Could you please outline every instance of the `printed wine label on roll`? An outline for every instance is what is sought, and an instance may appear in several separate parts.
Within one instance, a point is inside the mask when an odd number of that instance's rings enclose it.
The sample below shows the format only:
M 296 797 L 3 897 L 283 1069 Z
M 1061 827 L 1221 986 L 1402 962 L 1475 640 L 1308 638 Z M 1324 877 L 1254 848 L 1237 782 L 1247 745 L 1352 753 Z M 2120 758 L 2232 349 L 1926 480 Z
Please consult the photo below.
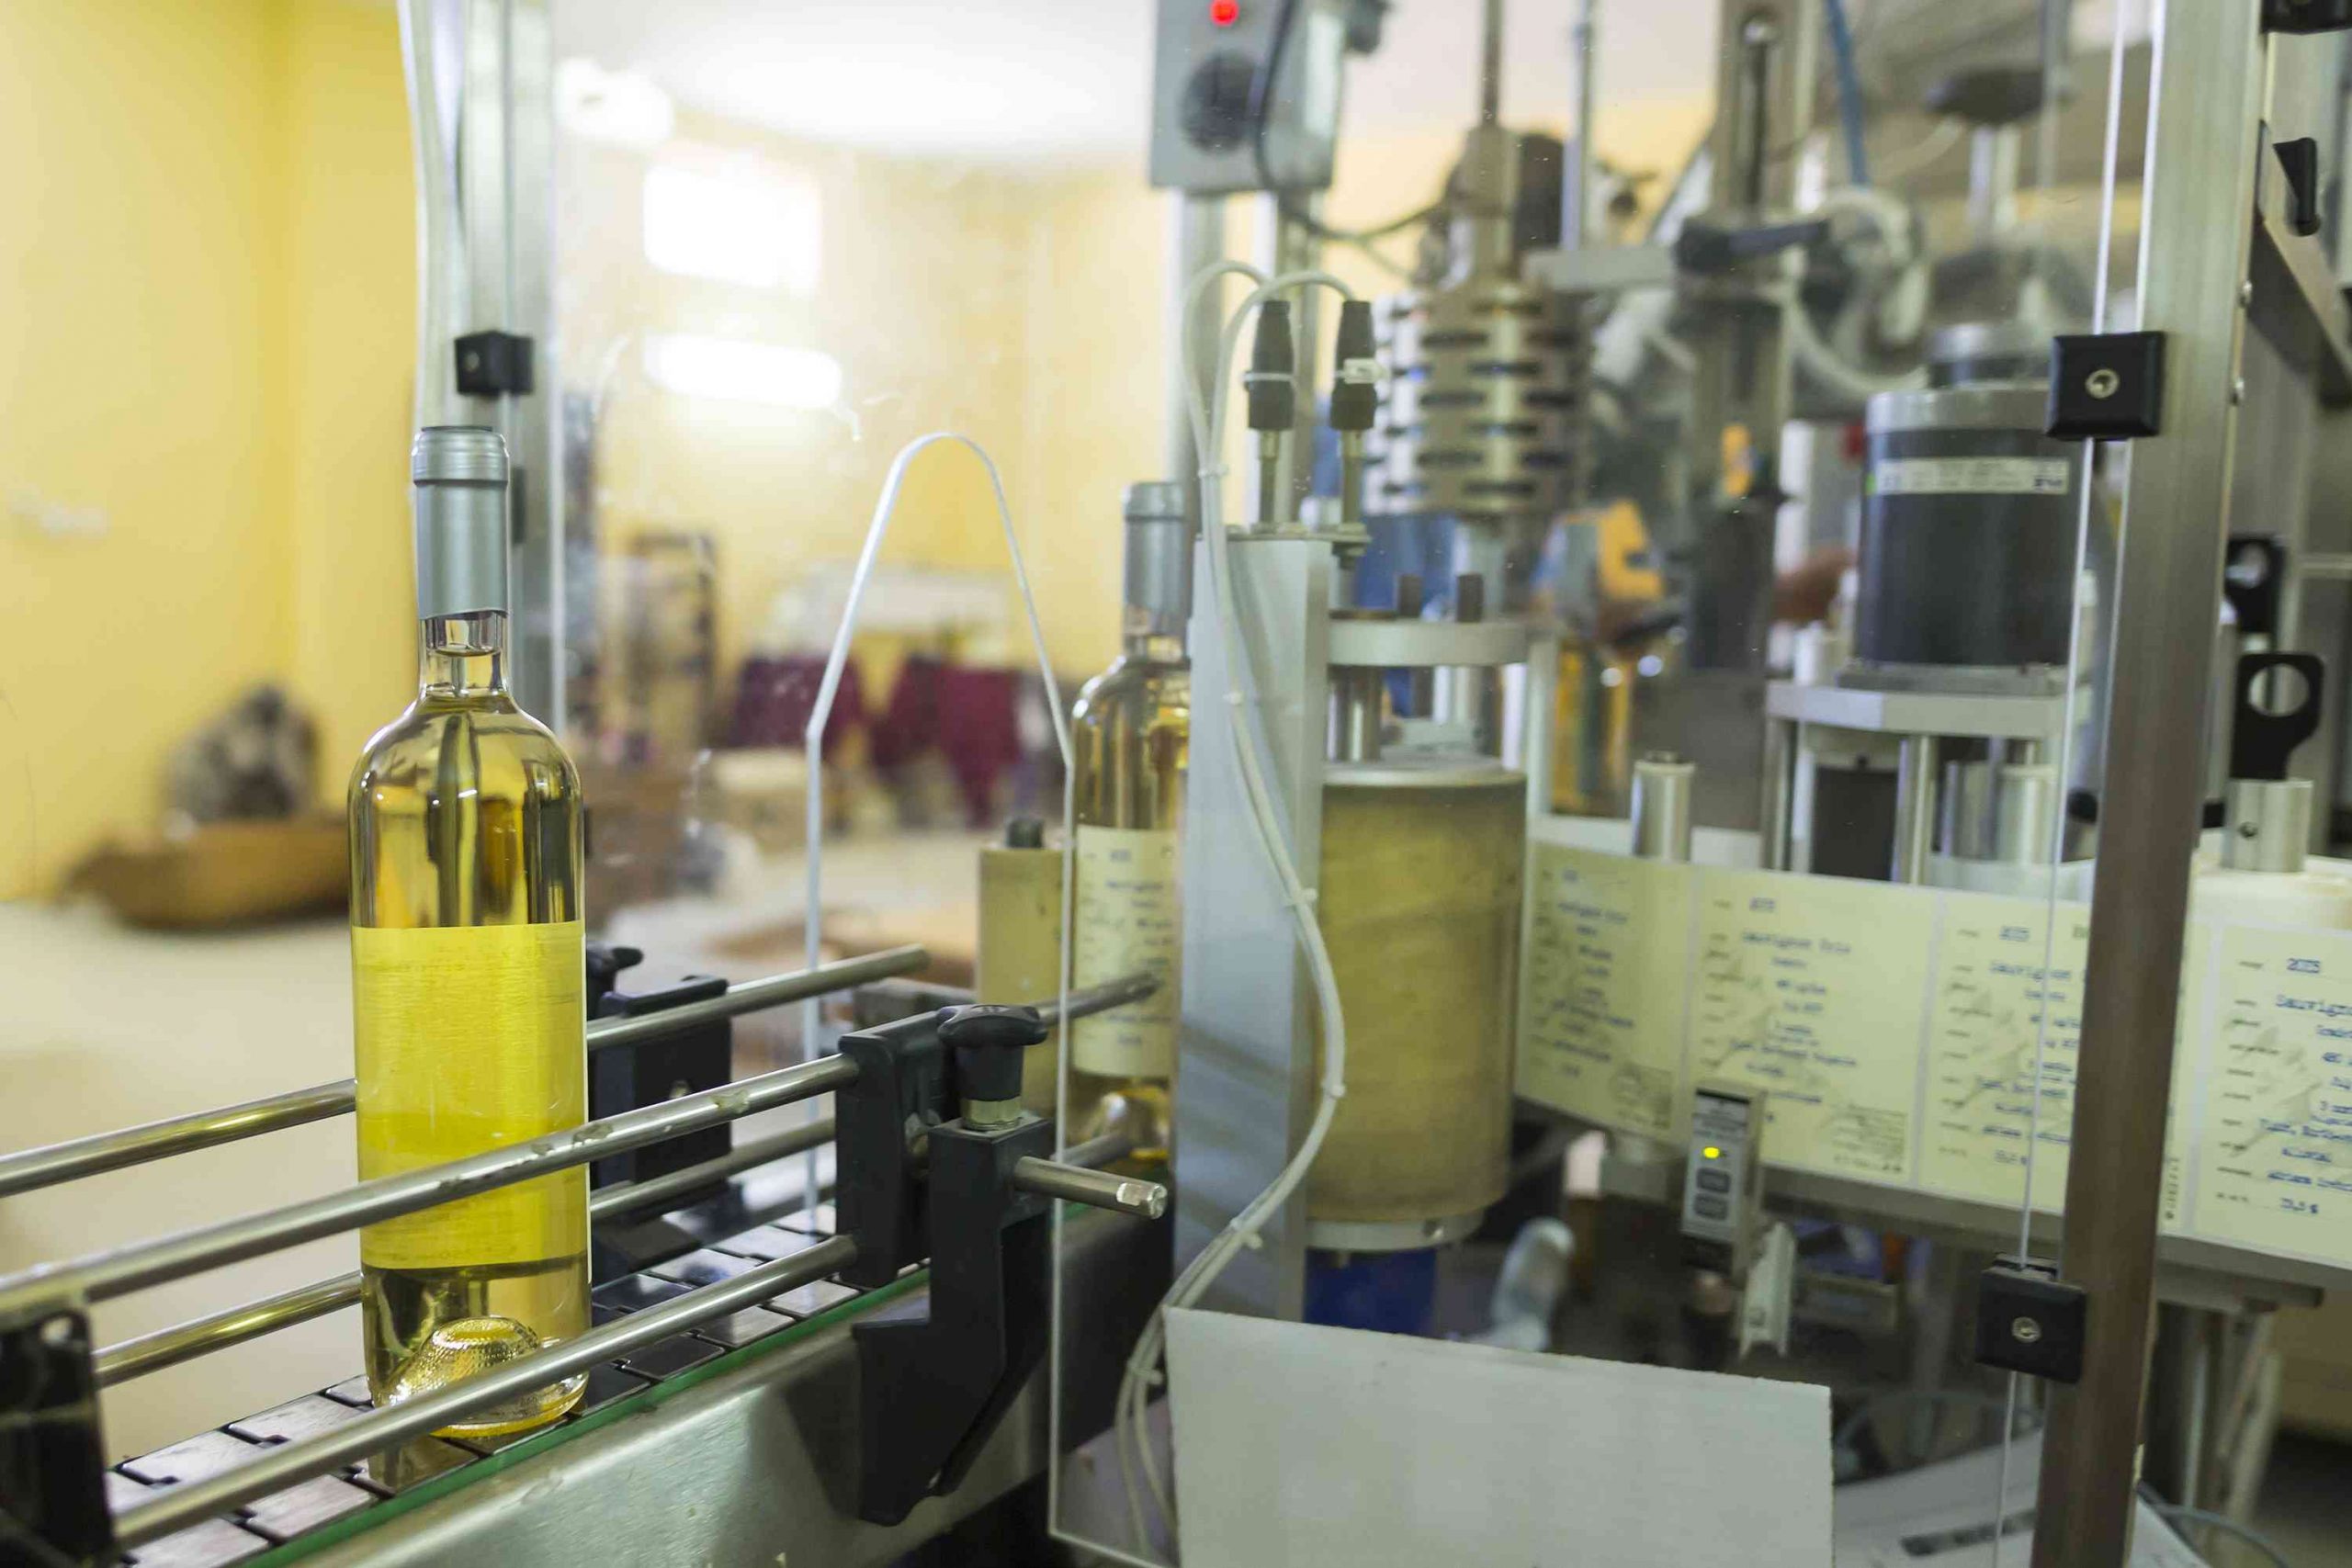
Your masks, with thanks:
M 352 930 L 359 1177 L 364 1180 L 455 1160 L 579 1125 L 585 1118 L 583 925 L 569 923 L 408 929 L 356 927 Z M 441 1269 L 537 1261 L 577 1255 L 587 1244 L 585 1168 L 577 1168 L 369 1226 L 362 1232 L 362 1259 L 372 1268 Z
M 1071 1028 L 1072 1063 L 1080 1071 L 1114 1077 L 1166 1078 L 1173 1075 L 1181 1006 L 1178 975 L 1181 943 L 1175 832 L 1170 829 L 1124 829 L 1080 825 L 1077 829 L 1076 908 L 1078 913 L 1072 956 L 1073 987 L 1081 988 L 1144 970 L 1160 978 L 1159 987 L 1148 998 L 1077 1021 Z

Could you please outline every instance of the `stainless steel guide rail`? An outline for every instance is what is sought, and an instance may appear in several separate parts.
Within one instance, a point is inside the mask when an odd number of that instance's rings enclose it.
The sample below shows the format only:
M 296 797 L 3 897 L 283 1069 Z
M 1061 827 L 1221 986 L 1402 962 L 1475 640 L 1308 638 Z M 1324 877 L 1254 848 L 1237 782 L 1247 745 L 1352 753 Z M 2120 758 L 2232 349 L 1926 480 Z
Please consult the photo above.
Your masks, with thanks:
M 845 1088 L 858 1077 L 857 1066 L 837 1055 L 762 1075 L 446 1164 L 386 1177 L 304 1201 L 64 1262 L 44 1264 L 0 1280 L 0 1318 L 57 1300 L 102 1301 L 384 1220 L 401 1216 Z M 1148 995 L 1155 982 L 1140 975 L 1070 995 L 1069 1014 L 1080 1018 Z M 1050 1022 L 1059 1021 L 1059 1009 L 1050 1003 L 1037 1010 Z
M 587 1370 L 691 1327 L 835 1273 L 854 1261 L 858 1250 L 850 1238 L 835 1236 L 797 1254 L 592 1329 L 579 1337 L 426 1394 L 363 1415 L 331 1433 L 264 1450 L 260 1458 L 206 1481 L 190 1483 L 117 1517 L 114 1531 L 119 1547 L 134 1548 L 269 1494 L 435 1431 L 477 1407 Z
M 835 1055 L 448 1164 L 359 1184 L 340 1192 L 62 1263 L 42 1265 L 0 1280 L 0 1327 L 41 1334 L 76 1317 L 85 1305 L 398 1215 L 413 1213 L 847 1087 L 859 1079 L 858 1066 Z M 167 1497 L 125 1511 L 116 1521 L 118 1548 L 153 1540 L 254 1499 L 421 1437 L 514 1390 L 569 1376 L 837 1272 L 856 1259 L 854 1239 L 840 1236 L 601 1326 L 572 1340 L 416 1400 L 362 1415 L 333 1432 L 288 1443 L 231 1473 L 175 1487 Z M 334 1310 L 356 1297 L 356 1276 L 342 1276 L 125 1343 L 91 1358 L 96 1381 L 117 1382 Z M 835 1132 L 826 1117 L 661 1179 L 607 1190 L 591 1204 L 597 1218 L 646 1211 L 722 1177 L 814 1146 Z M 1136 1213 L 1157 1213 L 1166 1199 L 1163 1189 L 1046 1166 L 1053 1194 Z M 1066 1017 L 1085 1017 L 1149 995 L 1154 980 L 1139 975 L 1071 994 Z M 1126 1153 L 1126 1140 L 1110 1137 L 1069 1151 L 1090 1163 Z M 886 1031 L 933 1028 L 932 1013 L 881 1026 Z M 1063 1021 L 1063 1009 L 1048 1002 L 1038 1010 L 1049 1022 Z M 817 972 L 777 980 L 806 988 Z M 759 1006 L 784 999 L 771 984 Z
M 64 1262 L 41 1265 L 0 1280 L 0 1319 L 48 1299 L 106 1300 L 320 1238 L 424 1210 L 810 1098 L 855 1081 L 858 1069 L 836 1055 L 742 1080 L 446 1164 L 385 1177 L 304 1201 Z
M 100 1386 L 120 1382 L 318 1317 L 358 1302 L 362 1277 L 355 1270 L 101 1348 L 95 1358 Z M 599 1223 L 641 1213 L 724 1178 L 831 1142 L 836 1127 L 829 1115 L 766 1138 L 740 1145 L 724 1156 L 647 1181 L 598 1190 L 590 1196 L 590 1219 Z
M 0 1156 L 0 1199 L 346 1113 L 355 1108 L 356 1083 L 345 1079 Z M 635 1017 L 590 1021 L 584 1032 L 590 1051 L 639 1043 L 710 1022 L 912 972 L 929 961 L 924 948 L 907 945 L 732 986 L 721 996 Z

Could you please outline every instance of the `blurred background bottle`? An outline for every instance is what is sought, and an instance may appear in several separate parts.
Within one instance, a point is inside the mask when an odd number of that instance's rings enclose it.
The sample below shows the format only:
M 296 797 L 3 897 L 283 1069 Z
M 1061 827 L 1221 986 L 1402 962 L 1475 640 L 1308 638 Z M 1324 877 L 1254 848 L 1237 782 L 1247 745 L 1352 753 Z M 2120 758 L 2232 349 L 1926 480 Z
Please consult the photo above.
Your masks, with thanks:
M 1077 1021 L 1069 1031 L 1072 1140 L 1116 1130 L 1134 1137 L 1139 1161 L 1165 1161 L 1180 1012 L 1181 923 L 1176 833 L 1182 813 L 1190 726 L 1190 671 L 1183 639 L 1190 602 L 1191 539 L 1182 485 L 1151 481 L 1129 486 L 1125 500 L 1125 651 L 1082 688 L 1073 716 L 1076 764 L 1076 858 L 1072 985 L 1080 987 L 1146 969 L 1162 980 L 1151 998 Z

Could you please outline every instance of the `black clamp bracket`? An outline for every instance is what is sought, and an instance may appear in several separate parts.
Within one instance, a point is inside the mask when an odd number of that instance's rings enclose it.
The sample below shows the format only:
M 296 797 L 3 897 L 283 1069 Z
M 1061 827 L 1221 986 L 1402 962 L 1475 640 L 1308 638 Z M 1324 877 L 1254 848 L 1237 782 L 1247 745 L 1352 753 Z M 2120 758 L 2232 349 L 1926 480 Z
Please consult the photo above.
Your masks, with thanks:
M 854 1285 L 881 1286 L 927 1257 L 932 1273 L 927 1299 L 888 1306 L 853 1327 L 860 1371 L 860 1518 L 883 1525 L 899 1523 L 926 1496 L 950 1493 L 961 1483 L 1005 1413 L 1046 1356 L 1050 1321 L 1050 1194 L 1157 1215 L 1166 1193 L 1153 1184 L 1107 1179 L 1053 1164 L 1054 1122 L 1020 1110 L 1022 1053 L 1048 1032 L 1035 1008 L 978 1005 L 949 1009 L 843 1036 L 840 1052 L 860 1068 L 857 1082 L 836 1096 L 836 1205 L 840 1232 L 855 1241 L 859 1253 L 842 1278 Z
M 535 390 L 534 340 L 525 335 L 490 330 L 458 336 L 454 344 L 457 389 L 462 396 L 482 398 L 529 395 Z
M 2141 332 L 2060 335 L 2054 338 L 2045 428 L 2049 436 L 2070 440 L 2118 440 L 2159 434 L 2164 394 L 2165 344 L 2163 332 Z
M 2266 31 L 2297 34 L 2312 34 L 2352 28 L 2352 0 L 2263 0 L 2260 23 Z
M 2287 551 L 2284 542 L 2275 534 L 2232 533 L 2227 542 L 2222 580 L 2223 596 L 2233 613 L 2240 637 L 2275 638 L 2279 629 Z
M 2073 1385 L 2081 1378 L 2087 1318 L 2087 1296 L 2081 1288 L 2060 1280 L 2056 1265 L 2032 1259 L 2005 1257 L 1980 1276 L 1974 1335 L 1974 1359 L 1981 1364 Z
M 2229 776 L 2232 780 L 2286 781 L 2293 750 L 2318 731 L 2323 718 L 2322 695 L 2324 685 L 2324 660 L 2318 655 L 2303 652 L 2267 651 L 2243 654 L 2237 663 L 2231 733 Z M 2287 688 L 2277 702 L 2266 701 L 2274 684 Z M 2277 671 L 2292 671 L 2292 678 L 2279 682 Z
M 1746 264 L 1791 249 L 1814 246 L 1828 237 L 1829 224 L 1825 219 L 1803 219 L 1737 225 L 1695 217 L 1684 221 L 1674 242 L 1673 258 L 1678 270 L 1702 276 L 1717 276 L 1733 272 Z
M 113 1525 L 104 1486 L 107 1462 L 102 1440 L 93 1343 L 86 1310 L 80 1301 L 33 1301 L 0 1314 L 0 1561 L 37 1568 L 67 1568 L 115 1560 Z

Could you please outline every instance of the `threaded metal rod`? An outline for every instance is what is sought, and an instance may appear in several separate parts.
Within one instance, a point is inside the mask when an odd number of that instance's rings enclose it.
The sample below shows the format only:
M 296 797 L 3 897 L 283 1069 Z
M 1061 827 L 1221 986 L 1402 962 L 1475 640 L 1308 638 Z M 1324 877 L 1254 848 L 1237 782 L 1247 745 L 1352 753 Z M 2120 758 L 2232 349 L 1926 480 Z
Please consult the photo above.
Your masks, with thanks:
M 341 1115 L 355 1108 L 356 1082 L 346 1079 L 0 1156 L 0 1198 Z M 724 995 L 637 1017 L 593 1020 L 585 1028 L 586 1047 L 592 1052 L 667 1036 L 702 1024 L 911 972 L 929 962 L 925 949 L 910 945 L 731 986 Z
M 694 1326 L 839 1272 L 854 1262 L 858 1249 L 849 1238 L 836 1237 L 782 1259 L 602 1325 L 569 1341 L 433 1392 L 356 1417 L 326 1433 L 261 1450 L 259 1458 L 208 1480 L 184 1483 L 157 1500 L 132 1508 L 116 1518 L 117 1544 L 136 1548 L 249 1502 L 429 1434 L 479 1409 L 591 1369 Z

